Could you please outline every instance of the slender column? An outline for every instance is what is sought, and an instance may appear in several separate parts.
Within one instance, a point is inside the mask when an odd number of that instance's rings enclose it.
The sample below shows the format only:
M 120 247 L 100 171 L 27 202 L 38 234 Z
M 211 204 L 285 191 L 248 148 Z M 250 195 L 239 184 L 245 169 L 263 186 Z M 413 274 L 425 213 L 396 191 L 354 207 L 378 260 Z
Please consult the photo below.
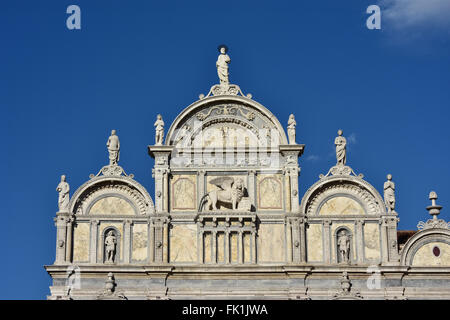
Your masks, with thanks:
M 299 230 L 300 254 L 300 262 L 306 262 L 306 231 L 305 233 L 306 227 L 306 222 L 304 218 L 301 218 L 299 222 Z
M 389 217 L 387 231 L 388 235 L 389 253 L 388 260 L 392 262 L 396 262 L 399 261 L 399 256 L 397 238 L 397 223 L 400 219 L 397 217 Z
M 98 239 L 98 229 L 99 221 L 97 220 L 93 220 L 91 221 L 90 242 L 90 263 L 97 263 L 97 257 Z
M 244 238 L 244 233 L 240 229 L 238 236 L 238 248 L 239 254 L 238 259 L 238 263 L 243 264 L 244 264 L 244 241 L 243 236 Z
M 361 219 L 355 221 L 355 232 L 356 246 L 357 262 L 359 263 L 363 263 L 364 259 L 364 248 L 363 229 L 364 221 Z
M 230 239 L 232 235 L 229 231 L 228 228 L 224 233 L 225 248 L 224 257 L 225 263 L 227 264 L 231 263 L 231 257 L 232 253 L 230 252 L 230 248 L 231 250 L 232 246 L 230 246 Z
M 163 230 L 163 261 L 164 263 L 168 263 L 169 261 L 169 255 L 168 251 L 169 243 L 169 221 L 164 221 Z
M 163 212 L 163 190 L 163 169 L 155 167 L 153 170 L 153 176 L 155 180 L 155 208 L 156 212 Z
M 381 231 L 382 251 L 382 261 L 383 263 L 388 262 L 389 256 L 388 257 L 389 249 L 388 243 L 387 228 L 387 219 L 385 218 L 381 218 L 380 222 L 381 226 Z
M 74 219 L 73 217 L 69 217 L 68 219 L 67 226 L 67 231 L 66 252 L 65 261 L 68 263 L 70 263 L 72 259 L 72 247 L 73 227 L 73 223 Z
M 201 221 L 197 221 L 197 261 L 199 264 L 203 264 L 204 262 L 204 234 Z
M 197 172 L 198 192 L 198 202 L 197 207 L 201 206 L 200 205 L 200 202 L 203 197 L 205 193 L 205 179 L 206 171 L 204 170 L 200 170 Z
M 151 220 L 148 220 L 147 223 L 148 228 L 149 250 L 149 259 L 150 263 L 154 263 L 155 259 L 155 253 L 154 248 L 155 244 L 154 239 L 154 226 Z
M 293 261 L 294 239 L 293 241 L 293 238 L 292 221 L 288 219 L 287 219 L 285 223 L 287 231 L 286 233 L 287 239 L 287 255 L 288 263 L 292 263 Z
M 163 210 L 164 212 L 168 212 L 169 210 L 169 202 L 168 204 L 169 196 L 169 177 L 170 171 L 169 169 L 165 169 L 164 171 L 163 169 Z
M 251 237 L 252 243 L 252 263 L 256 264 L 257 262 L 257 252 L 256 235 L 256 231 L 252 231 L 252 239 Z
M 134 221 L 130 220 L 125 220 L 123 224 L 124 226 L 124 230 L 123 255 L 124 263 L 130 263 L 131 259 L 131 251 L 130 253 L 131 245 L 131 227 Z
M 213 254 L 212 261 L 213 263 L 217 263 L 217 231 L 214 230 L 212 233 L 213 239 L 211 240 L 213 240 L 212 244 L 213 248 Z
M 58 212 L 56 218 L 54 218 L 56 228 L 57 228 L 56 254 L 55 260 L 55 264 L 63 264 L 66 260 L 66 243 L 67 231 L 68 213 L 66 213 Z
M 331 244 L 331 226 L 332 222 L 329 220 L 325 220 L 323 221 L 323 225 L 324 249 L 324 259 L 325 263 L 332 263 L 332 258 L 331 249 L 332 251 Z
M 253 205 L 256 209 L 256 196 L 255 181 L 256 175 L 255 177 L 256 171 L 254 170 L 249 170 L 248 175 L 248 193 L 251 199 L 252 206 Z
M 298 184 L 298 174 L 299 170 L 298 167 L 294 167 L 296 168 L 290 168 L 289 172 L 291 187 L 291 212 L 298 212 L 299 208 Z

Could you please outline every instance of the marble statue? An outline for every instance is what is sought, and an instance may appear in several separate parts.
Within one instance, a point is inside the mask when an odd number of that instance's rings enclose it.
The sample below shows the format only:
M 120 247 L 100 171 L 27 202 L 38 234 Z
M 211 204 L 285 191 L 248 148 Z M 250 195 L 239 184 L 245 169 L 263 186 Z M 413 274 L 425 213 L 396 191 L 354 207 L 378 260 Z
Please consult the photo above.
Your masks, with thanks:
M 395 212 L 395 185 L 393 181 L 392 183 L 392 176 L 393 175 L 389 174 L 387 176 L 387 180 L 384 184 L 384 201 L 389 213 L 391 212 Z
M 288 132 L 289 144 L 296 144 L 295 140 L 296 136 L 296 123 L 295 118 L 293 114 L 292 113 L 289 117 L 287 130 Z
M 116 130 L 111 130 L 111 135 L 108 140 L 106 145 L 107 145 L 109 156 L 110 165 L 117 165 L 117 164 L 119 160 L 120 146 L 120 142 L 118 137 L 116 134 Z
M 342 263 L 349 262 L 350 258 L 350 239 L 345 230 L 341 230 L 338 235 L 337 242 L 338 249 L 339 253 L 340 262 Z
M 345 137 L 342 136 L 343 132 L 342 130 L 338 130 L 338 137 L 335 138 L 336 152 L 337 161 L 337 165 L 341 166 L 345 166 L 346 162 L 346 146 L 347 142 L 345 138 Z
M 58 201 L 59 212 L 67 212 L 69 208 L 69 195 L 70 187 L 68 183 L 66 181 L 66 177 L 67 176 L 63 175 L 61 177 L 61 181 L 58 185 L 56 189 L 56 190 L 59 194 Z
M 105 259 L 107 263 L 114 263 L 116 251 L 116 248 L 117 240 L 113 230 L 109 231 L 105 239 L 106 257 L 106 259 Z
M 161 145 L 163 144 L 164 130 L 164 122 L 161 115 L 159 113 L 157 116 L 157 119 L 154 124 L 156 132 L 155 135 L 155 144 L 157 145 Z
M 200 211 L 201 210 L 206 199 L 206 210 L 210 210 L 212 205 L 212 210 L 217 210 L 217 204 L 219 201 L 225 203 L 231 204 L 233 211 L 237 209 L 239 203 L 244 195 L 244 188 L 243 181 L 240 177 L 235 179 L 231 177 L 221 177 L 213 179 L 209 182 L 215 185 L 221 189 L 219 190 L 214 190 L 208 193 L 202 198 Z
M 228 50 L 228 48 L 224 45 L 220 45 L 219 48 L 220 55 L 218 57 L 216 64 L 217 70 L 221 85 L 228 85 L 229 83 L 229 69 L 228 65 L 231 61 L 230 57 L 226 54 Z

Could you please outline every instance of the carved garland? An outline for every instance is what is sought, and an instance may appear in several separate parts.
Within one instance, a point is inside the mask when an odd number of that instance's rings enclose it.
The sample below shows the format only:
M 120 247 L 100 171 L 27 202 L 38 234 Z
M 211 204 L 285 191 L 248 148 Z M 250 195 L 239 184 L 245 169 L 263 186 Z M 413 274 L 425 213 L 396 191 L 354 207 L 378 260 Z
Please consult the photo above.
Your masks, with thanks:
M 146 202 L 144 197 L 136 190 L 127 185 L 123 184 L 117 184 L 117 181 L 115 184 L 107 183 L 106 182 L 101 185 L 95 185 L 90 188 L 83 199 L 78 203 L 75 209 L 76 214 L 85 214 L 85 211 L 90 203 L 95 200 L 99 196 L 104 194 L 113 193 L 117 193 L 122 194 L 128 198 L 137 205 L 138 212 L 143 215 L 147 213 L 149 204 Z
M 342 193 L 352 195 L 361 200 L 364 204 L 368 214 L 377 214 L 381 212 L 381 210 L 378 206 L 375 198 L 367 191 L 358 186 L 347 184 L 341 185 L 335 184 L 319 190 L 317 194 L 309 201 L 307 205 L 306 214 L 308 215 L 317 214 L 318 206 L 327 198 L 335 194 Z

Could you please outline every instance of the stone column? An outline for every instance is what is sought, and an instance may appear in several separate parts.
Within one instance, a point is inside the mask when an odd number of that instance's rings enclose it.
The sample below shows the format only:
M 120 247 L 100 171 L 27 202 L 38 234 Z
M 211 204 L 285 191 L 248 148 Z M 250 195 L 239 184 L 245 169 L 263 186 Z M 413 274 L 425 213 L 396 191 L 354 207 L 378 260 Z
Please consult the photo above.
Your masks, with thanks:
M 287 240 L 287 247 L 286 245 L 287 251 L 287 257 L 288 263 L 292 263 L 294 259 L 293 260 L 294 252 L 293 254 L 294 249 L 293 230 L 292 224 L 292 220 L 286 218 L 285 223 L 286 232 Z
M 91 226 L 90 235 L 90 252 L 89 250 L 90 256 L 89 254 L 90 260 L 89 258 L 90 263 L 97 263 L 97 259 L 98 253 L 97 255 L 98 241 L 98 230 L 99 220 L 91 220 L 90 228 Z
M 400 259 L 398 250 L 397 235 L 397 224 L 399 220 L 398 216 L 392 217 L 394 216 L 390 216 L 387 220 L 387 234 L 389 247 L 388 256 L 388 260 L 391 262 L 398 262 Z
M 123 224 L 124 226 L 124 232 L 123 251 L 123 262 L 127 264 L 131 262 L 131 226 L 133 225 L 133 221 L 131 220 L 125 220 Z
M 256 190 L 255 185 L 256 171 L 254 170 L 249 170 L 248 173 L 248 193 L 251 200 L 252 205 L 256 208 Z
M 205 193 L 205 181 L 206 171 L 204 170 L 200 170 L 196 172 L 198 177 L 197 179 L 198 191 L 198 199 L 197 208 L 199 208 L 201 203 L 200 203 Z
M 155 228 L 154 224 L 152 220 L 150 220 L 148 221 L 149 231 L 149 239 L 150 257 L 150 262 L 153 263 L 155 262 L 155 233 L 154 228 Z
M 387 218 L 382 217 L 380 220 L 381 228 L 381 237 L 382 249 L 381 247 L 382 261 L 383 263 L 387 263 L 389 259 L 389 246 L 388 241 L 387 226 L 388 228 Z
M 55 264 L 64 264 L 66 260 L 66 252 L 67 224 L 69 220 L 69 214 L 65 212 L 59 212 L 56 214 L 56 218 L 54 218 L 56 228 L 57 228 L 56 254 L 55 260 Z
M 160 168 L 155 168 L 153 172 L 154 172 L 153 176 L 155 180 L 155 209 L 157 213 L 163 212 L 164 211 L 163 198 L 163 191 L 164 193 L 163 182 L 164 170 Z
M 169 261 L 169 228 L 170 228 L 169 221 L 167 220 L 164 221 L 163 230 L 163 261 L 164 263 L 168 263 Z
M 73 228 L 73 224 L 74 218 L 73 216 L 68 218 L 67 227 L 67 233 L 66 250 L 65 261 L 68 263 L 70 263 L 72 259 L 72 246 Z
M 300 218 L 299 223 L 299 229 L 300 247 L 299 249 L 300 253 L 300 262 L 306 262 L 306 222 L 304 218 Z
M 323 223 L 323 227 L 324 247 L 324 262 L 329 264 L 332 263 L 332 250 L 334 250 L 334 248 L 332 248 L 331 235 L 331 224 L 332 224 L 331 220 L 324 220 Z
M 239 253 L 238 258 L 238 263 L 243 264 L 244 264 L 244 241 L 243 236 L 244 238 L 244 233 L 240 229 L 238 236 L 238 249 Z
M 363 229 L 364 221 L 361 219 L 359 219 L 355 221 L 355 232 L 356 248 L 357 262 L 359 263 L 363 263 L 364 261 L 364 246 Z
M 252 243 L 252 263 L 255 264 L 257 263 L 257 252 L 256 235 L 256 231 L 252 231 L 252 239 L 251 237 Z
M 165 169 L 164 171 L 163 169 L 163 210 L 164 212 L 168 212 L 169 210 L 169 202 L 168 204 L 169 196 L 169 177 L 170 171 L 169 169 Z
M 200 264 L 204 264 L 204 235 L 202 225 L 202 221 L 198 220 L 197 223 L 197 262 Z
M 217 263 L 217 232 L 215 229 L 212 233 L 213 240 L 212 238 L 213 254 L 212 261 L 213 263 Z
M 291 198 L 291 212 L 297 213 L 299 210 L 299 206 L 298 185 L 298 178 L 299 168 L 297 167 L 293 167 L 295 168 L 290 168 L 289 173 L 290 180 Z
M 230 248 L 231 250 L 230 244 L 231 240 L 230 239 L 232 235 L 228 229 L 224 232 L 225 249 L 224 256 L 225 263 L 227 264 L 231 263 L 231 258 L 232 254 Z

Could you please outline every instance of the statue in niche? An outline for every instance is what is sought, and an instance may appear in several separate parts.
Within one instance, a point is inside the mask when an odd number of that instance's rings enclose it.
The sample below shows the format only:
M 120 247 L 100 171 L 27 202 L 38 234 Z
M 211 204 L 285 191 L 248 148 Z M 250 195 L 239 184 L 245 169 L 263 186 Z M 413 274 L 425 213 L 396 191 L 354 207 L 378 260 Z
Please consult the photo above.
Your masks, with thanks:
M 348 235 L 346 230 L 340 230 L 338 234 L 337 240 L 337 244 L 339 255 L 339 262 L 342 263 L 349 263 L 350 261 L 350 238 Z
M 155 144 L 157 145 L 161 145 L 163 144 L 164 130 L 164 122 L 162 118 L 161 114 L 157 114 L 157 119 L 154 124 L 156 132 L 155 135 Z
M 217 60 L 216 64 L 219 80 L 220 78 L 220 84 L 223 85 L 228 85 L 229 83 L 229 70 L 228 64 L 229 64 L 231 60 L 229 56 L 227 54 L 228 49 L 226 45 L 221 45 L 218 47 L 220 54 Z
M 296 122 L 295 118 L 293 114 L 292 113 L 289 117 L 287 130 L 288 132 L 289 144 L 294 145 L 292 144 L 296 144 L 295 140 L 296 138 Z
M 70 189 L 69 185 L 66 181 L 66 177 L 65 175 L 61 175 L 61 180 L 56 189 L 56 190 L 59 194 L 58 199 L 58 207 L 60 212 L 68 212 L 69 206 L 69 193 Z
M 346 146 L 347 142 L 345 138 L 345 137 L 342 136 L 343 132 L 342 130 L 338 130 L 338 137 L 335 138 L 336 151 L 337 163 L 338 166 L 345 166 L 346 162 Z
M 395 185 L 393 181 L 392 180 L 392 176 L 393 175 L 389 174 L 387 176 L 387 180 L 384 184 L 384 201 L 389 213 L 394 212 L 395 212 Z
M 116 130 L 111 130 L 111 135 L 108 139 L 107 144 L 106 144 L 108 149 L 109 155 L 109 159 L 110 163 L 108 163 L 112 166 L 117 164 L 119 160 L 120 146 L 120 142 L 118 137 L 116 134 Z
M 112 230 L 107 233 L 107 235 L 105 239 L 105 255 L 106 253 L 105 262 L 108 263 L 114 263 L 115 261 L 116 249 L 117 239 L 114 232 Z
M 200 202 L 200 211 L 201 211 L 206 202 L 206 211 L 213 210 L 217 210 L 217 206 L 218 202 L 222 202 L 226 204 L 231 204 L 233 210 L 236 210 L 240 201 L 241 201 L 244 195 L 244 186 L 243 181 L 240 177 L 235 179 L 231 177 L 219 177 L 210 181 L 211 184 L 215 185 L 221 189 L 219 190 L 214 190 L 210 192 L 203 196 Z

